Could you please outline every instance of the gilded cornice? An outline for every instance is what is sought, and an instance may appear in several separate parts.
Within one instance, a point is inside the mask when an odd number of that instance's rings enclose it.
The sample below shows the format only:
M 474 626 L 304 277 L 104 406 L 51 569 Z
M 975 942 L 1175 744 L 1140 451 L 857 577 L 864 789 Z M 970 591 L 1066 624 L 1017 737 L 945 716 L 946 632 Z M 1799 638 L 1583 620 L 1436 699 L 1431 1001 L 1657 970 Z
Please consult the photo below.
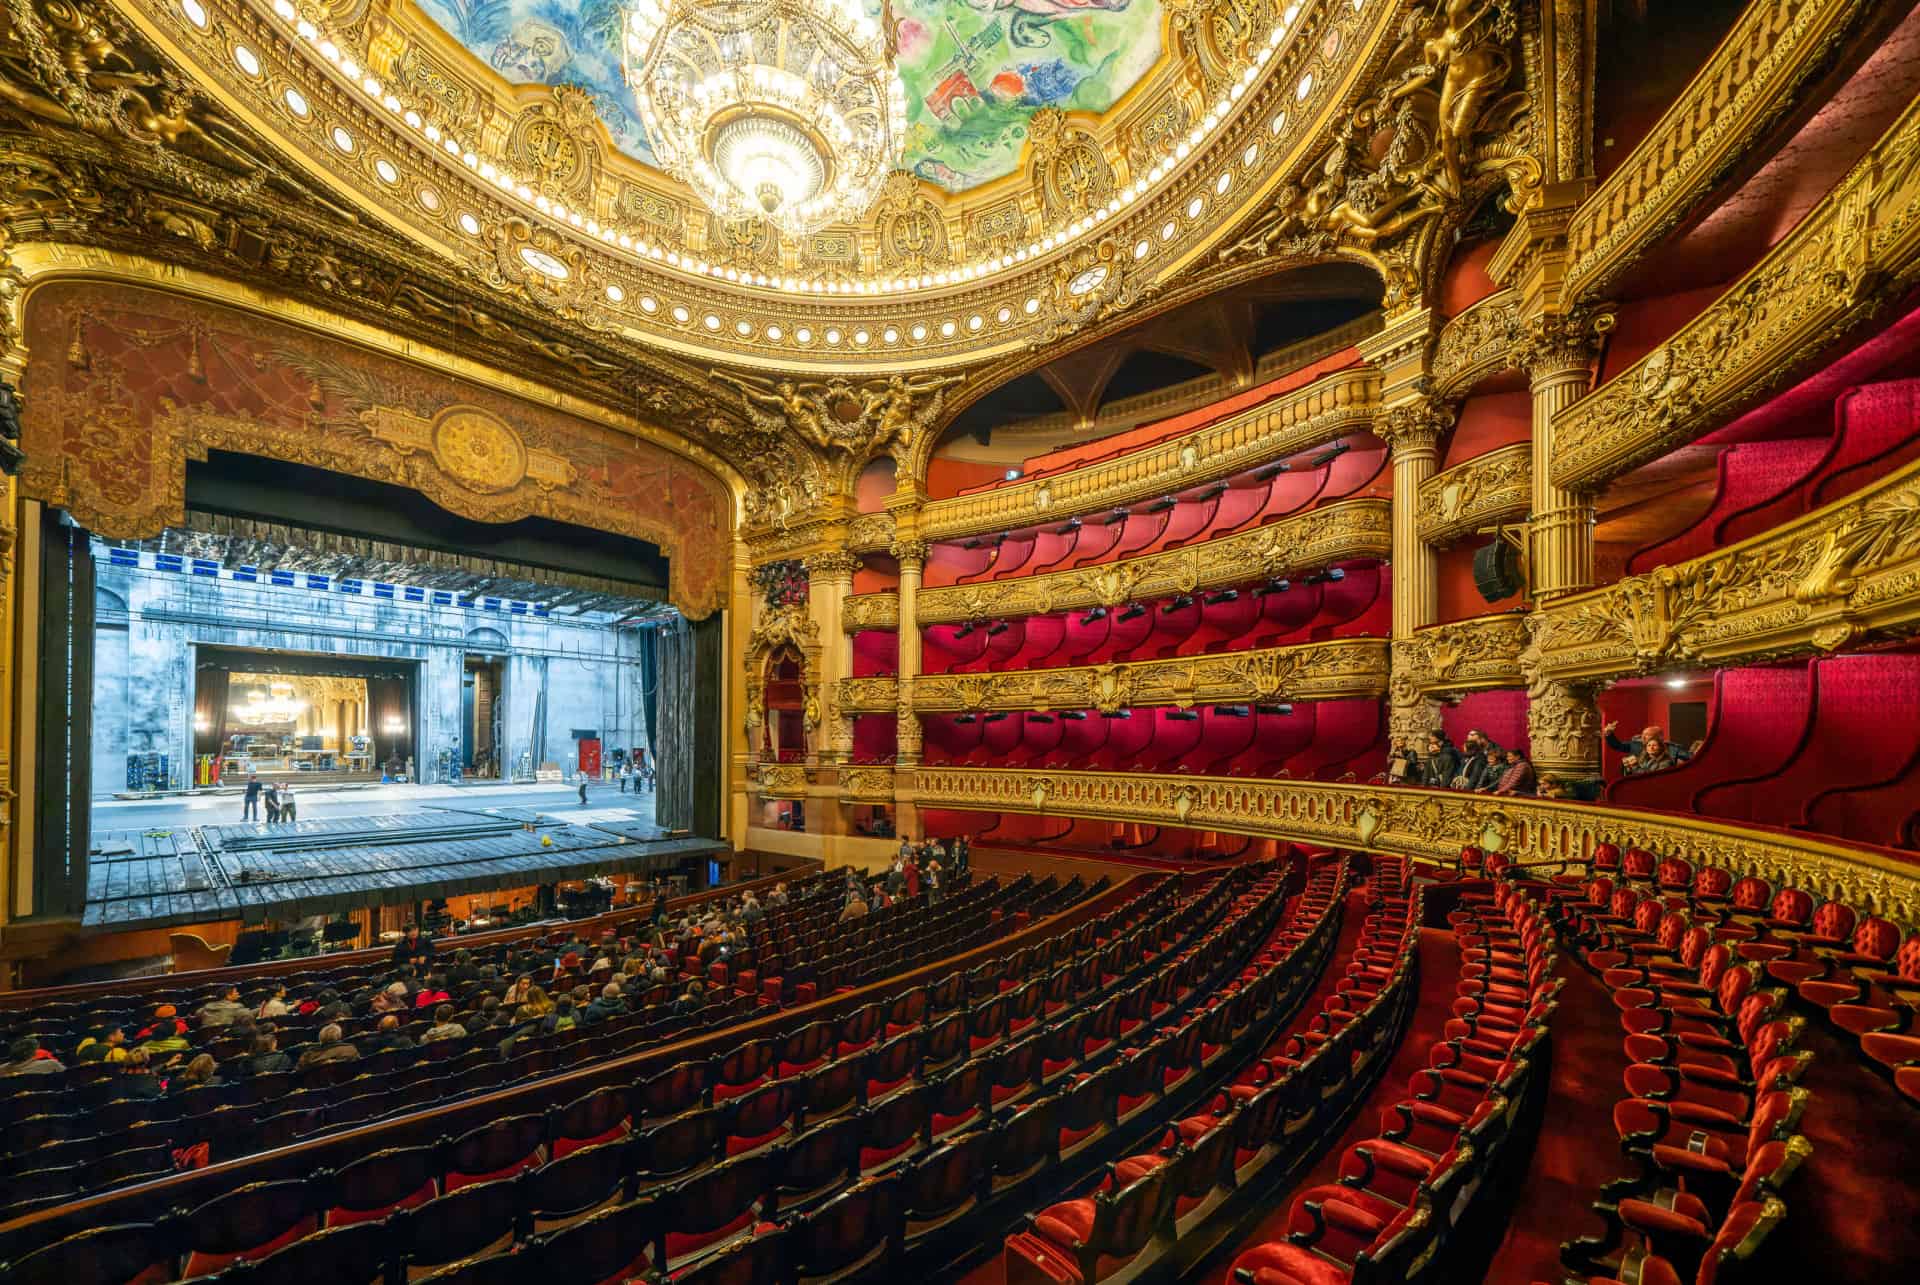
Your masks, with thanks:
M 1920 280 L 1920 103 L 1916 101 L 1848 174 L 1760 263 L 1676 335 L 1555 418 L 1554 484 L 1589 491 L 1718 427 L 1800 377 L 1841 340 Z
M 1570 301 L 1602 299 L 1646 250 L 1691 216 L 1784 117 L 1801 106 L 1851 34 L 1878 7 L 1870 0 L 1758 0 L 1745 6 L 1721 44 L 1656 125 L 1577 211 L 1569 227 L 1565 292 Z
M 930 539 L 951 539 L 1054 521 L 1159 497 L 1196 486 L 1371 427 L 1377 408 L 1380 374 L 1370 367 L 1357 366 L 1328 374 L 1295 391 L 1149 448 L 1047 477 L 998 486 L 984 492 L 929 502 L 922 509 L 920 531 Z
M 1388 556 L 1391 551 L 1389 501 L 1369 498 L 1343 501 L 1252 530 L 1186 548 L 1074 570 L 924 590 L 917 597 L 916 618 L 920 624 L 947 623 L 1124 604 L 1128 601 L 1242 585 L 1268 577 L 1286 575 L 1348 559 Z
M 858 553 L 875 552 L 885 552 L 894 537 L 896 526 L 893 514 L 885 512 L 862 514 L 849 523 L 847 533 L 847 548 Z
M 1207 132 L 1196 141 L 1172 133 L 1129 155 L 1118 134 L 1136 138 L 1142 114 L 1129 100 L 1098 123 L 1076 115 L 1048 137 L 1066 141 L 1050 150 L 1035 142 L 1012 189 L 952 197 L 925 183 L 889 195 L 874 219 L 933 219 L 960 250 L 946 266 L 892 262 L 877 221 L 873 228 L 833 229 L 845 251 L 820 260 L 818 248 L 701 229 L 694 204 L 664 191 L 674 185 L 622 159 L 576 92 L 536 88 L 508 91 L 473 59 L 439 55 L 425 80 L 408 63 L 424 29 L 404 7 L 299 3 L 271 9 L 265 0 L 203 0 L 204 28 L 164 0 L 123 0 L 189 78 L 273 137 L 337 203 L 435 245 L 459 270 L 490 274 L 503 236 L 554 237 L 579 256 L 571 284 L 590 286 L 617 337 L 699 362 L 778 371 L 891 373 L 955 367 L 1046 340 L 1083 323 L 1079 294 L 1061 299 L 1061 270 L 1089 249 L 1124 267 L 1130 297 L 1140 298 L 1179 274 L 1307 162 L 1322 120 L 1370 92 L 1381 50 L 1395 35 L 1404 0 L 1302 6 L 1260 75 L 1221 83 L 1214 103 L 1173 59 L 1145 94 L 1185 108 Z M 536 168 L 524 149 L 531 118 L 561 133 L 587 173 L 560 175 Z M 1095 155 L 1106 177 L 1097 199 L 1058 170 Z M 986 214 L 1018 208 L 1020 231 L 1002 244 L 986 231 Z M 230 55 L 244 41 L 261 74 L 248 75 Z M 414 195 L 424 183 L 442 198 L 429 208 Z M 282 90 L 296 87 L 305 111 L 289 110 Z M 374 168 L 383 160 L 403 175 L 393 182 Z M 351 147 L 330 141 L 346 127 Z
M 842 625 L 845 632 L 852 633 L 862 630 L 895 630 L 899 624 L 899 596 L 894 590 L 847 596 L 842 605 Z
M 912 707 L 918 713 L 971 712 L 986 710 L 1048 711 L 1097 709 L 1106 713 L 1132 707 L 1172 706 L 1185 708 L 1198 704 L 1289 702 L 1378 697 L 1387 691 L 1388 645 L 1385 639 L 1355 638 L 1314 644 L 1095 666 L 918 676 L 912 684 Z
M 1526 518 L 1531 504 L 1531 443 L 1523 442 L 1496 449 L 1436 474 L 1422 483 L 1419 493 L 1418 519 L 1421 538 L 1430 545 L 1445 545 L 1495 523 Z
M 1477 383 L 1512 366 L 1511 351 L 1518 336 L 1520 321 L 1520 301 L 1517 291 L 1505 289 L 1483 298 L 1449 319 L 1440 331 L 1430 359 L 1429 378 L 1433 397 L 1441 399 L 1457 399 L 1469 393 Z
M 1585 682 L 1682 666 L 1745 664 L 1890 640 L 1920 632 L 1920 462 L 1854 495 L 1773 530 L 1692 560 L 1624 579 L 1608 587 L 1557 601 L 1533 617 L 1539 672 L 1546 679 Z
M 759 764 L 753 779 L 753 792 L 763 799 L 803 799 L 808 795 L 809 769 L 803 764 Z
M 1425 628 L 1393 643 L 1394 684 L 1405 684 L 1408 695 L 1428 696 L 1525 685 L 1519 658 L 1529 642 L 1525 615 L 1511 613 L 1478 617 Z
M 895 714 L 898 702 L 898 680 L 890 675 L 869 677 L 850 677 L 837 680 L 834 702 L 840 714 L 847 717 L 863 714 Z
M 922 767 L 913 774 L 916 805 L 1165 825 L 1278 838 L 1338 849 L 1358 848 L 1407 855 L 1451 868 L 1468 842 L 1533 863 L 1566 862 L 1581 869 L 1598 843 L 1640 847 L 1800 887 L 1820 897 L 1836 897 L 1908 925 L 1920 922 L 1920 866 L 1882 853 L 1794 833 L 1751 830 L 1695 818 L 1528 797 L 1497 798 L 1444 791 L 1304 781 L 986 768 Z

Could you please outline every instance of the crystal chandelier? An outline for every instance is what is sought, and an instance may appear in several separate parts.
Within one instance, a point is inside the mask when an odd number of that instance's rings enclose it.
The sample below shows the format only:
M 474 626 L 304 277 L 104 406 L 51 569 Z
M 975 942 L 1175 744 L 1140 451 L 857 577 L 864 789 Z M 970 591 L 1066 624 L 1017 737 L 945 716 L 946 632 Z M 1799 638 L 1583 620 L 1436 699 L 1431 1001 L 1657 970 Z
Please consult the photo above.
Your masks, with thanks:
M 904 90 L 894 67 L 890 21 L 884 9 L 880 24 L 868 17 L 861 0 L 630 0 L 626 15 L 622 62 L 654 154 L 662 166 L 695 189 L 713 212 L 725 220 L 763 217 L 791 236 L 862 216 L 900 156 L 905 118 Z

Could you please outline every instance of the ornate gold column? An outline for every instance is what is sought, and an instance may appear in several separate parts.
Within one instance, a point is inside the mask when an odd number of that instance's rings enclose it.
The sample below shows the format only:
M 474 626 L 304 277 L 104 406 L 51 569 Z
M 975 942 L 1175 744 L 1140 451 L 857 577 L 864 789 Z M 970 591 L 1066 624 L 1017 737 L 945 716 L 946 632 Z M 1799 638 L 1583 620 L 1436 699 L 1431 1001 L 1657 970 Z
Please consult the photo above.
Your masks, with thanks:
M 1436 551 L 1421 538 L 1418 519 L 1420 487 L 1437 472 L 1440 437 L 1454 425 L 1453 409 L 1423 398 L 1384 409 L 1375 420 L 1374 433 L 1390 446 L 1393 472 L 1392 515 L 1392 631 L 1394 639 L 1406 638 L 1418 629 L 1436 622 L 1438 611 Z
M 1532 643 L 1521 656 L 1521 667 L 1527 683 L 1529 735 L 1532 761 L 1539 780 L 1599 776 L 1601 769 L 1601 725 L 1592 687 L 1547 679 L 1542 675 L 1538 650 Z M 1529 620 L 1529 635 L 1534 634 L 1541 617 L 1537 614 Z
M 1587 393 L 1600 338 L 1612 325 L 1611 315 L 1580 308 L 1568 313 L 1546 313 L 1530 318 L 1514 353 L 1514 365 L 1528 372 L 1532 397 L 1532 493 L 1528 532 L 1531 599 L 1538 604 L 1590 588 L 1594 582 L 1594 509 L 1592 497 L 1554 485 L 1551 470 L 1555 454 L 1555 416 Z
M 809 612 L 818 629 L 823 645 L 821 671 L 819 678 L 822 706 L 817 758 L 822 765 L 835 765 L 846 762 L 852 754 L 852 721 L 842 713 L 838 700 L 839 682 L 851 675 L 851 640 L 842 627 L 845 597 L 849 594 L 853 575 L 860 565 L 859 556 L 843 550 L 812 555 L 803 560 L 808 574 Z
M 917 534 L 918 513 L 916 509 L 897 513 L 897 532 L 905 528 L 908 533 L 897 534 L 888 550 L 899 562 L 897 645 L 898 653 L 898 675 L 896 721 L 895 829 L 899 835 L 918 837 L 918 810 L 913 798 L 913 772 L 920 766 L 923 744 L 921 723 L 912 705 L 914 681 L 921 671 L 921 634 L 917 618 L 917 597 L 929 543 Z

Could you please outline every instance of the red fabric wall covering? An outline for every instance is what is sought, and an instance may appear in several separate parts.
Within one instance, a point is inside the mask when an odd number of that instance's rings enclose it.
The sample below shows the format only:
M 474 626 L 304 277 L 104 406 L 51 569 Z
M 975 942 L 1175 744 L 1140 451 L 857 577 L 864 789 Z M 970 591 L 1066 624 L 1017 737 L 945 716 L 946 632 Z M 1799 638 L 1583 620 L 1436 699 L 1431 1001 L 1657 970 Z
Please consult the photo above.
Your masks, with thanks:
M 1028 531 L 1012 535 L 987 545 L 988 555 L 985 564 L 978 569 L 959 574 L 955 583 L 971 583 L 984 580 L 1005 578 L 1030 572 L 1038 536 L 1038 532 Z
M 1839 400 L 1834 411 L 1840 427 L 1840 444 L 1824 476 L 1805 501 L 1808 510 L 1828 504 L 1911 462 L 1920 452 L 1920 380 L 1904 380 L 1854 388 Z
M 984 489 L 998 482 L 1004 482 L 1006 465 L 962 460 L 937 455 L 928 462 L 926 492 L 930 499 L 946 498 L 970 490 Z
M 1532 400 L 1530 391 L 1522 389 L 1516 391 L 1485 393 L 1467 398 L 1461 403 L 1456 422 L 1443 451 L 1441 468 L 1451 468 L 1504 446 L 1529 441 L 1531 437 Z
M 1700 753 L 1682 768 L 1645 776 L 1623 778 L 1608 785 L 1606 799 L 1612 803 L 1674 811 L 1704 811 L 1714 815 L 1707 800 L 1714 787 L 1750 781 L 1779 772 L 1800 748 L 1808 730 L 1813 704 L 1810 663 L 1723 670 L 1715 674 L 1715 713 Z M 1731 806 L 1738 806 L 1738 796 L 1721 792 Z
M 1467 694 L 1456 703 L 1441 707 L 1441 725 L 1455 745 L 1463 744 L 1468 730 L 1479 729 L 1504 748 L 1516 747 L 1528 752 L 1530 745 L 1527 718 L 1527 697 L 1522 689 L 1501 689 Z
M 891 630 L 861 630 L 852 635 L 852 674 L 857 677 L 892 675 L 898 673 L 898 634 Z
M 893 714 L 856 715 L 852 720 L 853 732 L 853 758 L 856 763 L 876 764 L 894 762 L 897 751 L 897 723 Z
M 1444 317 L 1453 317 L 1474 303 L 1495 292 L 1498 286 L 1488 275 L 1487 266 L 1500 243 L 1497 239 L 1485 239 L 1456 248 L 1442 276 L 1436 308 Z
M 1828 450 L 1828 441 L 1820 438 L 1796 438 L 1734 445 L 1722 451 L 1717 459 L 1717 485 L 1715 497 L 1707 512 L 1682 532 L 1631 554 L 1626 567 L 1630 574 L 1641 574 L 1657 566 L 1681 562 L 1775 525 L 1790 514 L 1779 514 L 1777 501 L 1792 497 L 1798 488 L 1809 485 Z M 1742 515 L 1774 513 L 1774 518 L 1759 525 L 1741 522 Z
M 868 555 L 885 564 L 878 566 L 861 565 L 854 573 L 851 590 L 852 594 L 863 594 L 897 590 L 899 581 L 897 569 L 890 558 L 882 559 L 880 555 Z
M 966 548 L 960 543 L 937 543 L 930 546 L 921 581 L 925 587 L 938 587 L 954 584 L 969 576 L 974 576 L 989 569 L 996 554 L 996 547 L 990 543 L 982 543 L 972 548 Z
M 1688 291 L 1633 300 L 1619 306 L 1615 328 L 1608 337 L 1599 375 L 1600 382 L 1605 382 L 1632 365 L 1662 343 L 1724 293 L 1727 283 L 1722 282 Z

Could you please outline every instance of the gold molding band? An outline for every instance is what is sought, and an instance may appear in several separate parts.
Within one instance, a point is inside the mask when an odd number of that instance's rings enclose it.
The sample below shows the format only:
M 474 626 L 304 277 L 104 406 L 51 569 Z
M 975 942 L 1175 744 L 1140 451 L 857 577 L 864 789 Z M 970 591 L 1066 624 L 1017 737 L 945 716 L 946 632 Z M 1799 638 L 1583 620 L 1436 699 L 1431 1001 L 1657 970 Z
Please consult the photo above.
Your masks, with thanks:
M 1428 374 L 1432 400 L 1452 400 L 1464 396 L 1479 382 L 1512 366 L 1512 348 L 1520 333 L 1520 299 L 1517 290 L 1504 289 L 1482 298 L 1447 320 L 1434 343 Z
M 1519 656 L 1528 644 L 1527 617 L 1517 613 L 1478 617 L 1421 629 L 1393 644 L 1395 683 L 1405 683 L 1410 693 L 1424 696 L 1525 685 Z
M 1561 681 L 1588 681 L 1680 665 L 1748 663 L 1833 650 L 1920 633 L 1920 461 L 1870 487 L 1778 528 L 1695 559 L 1625 579 L 1605 588 L 1559 600 L 1533 617 L 1533 638 L 1540 675 Z
M 1304 387 L 1156 445 L 1059 474 L 992 488 L 985 492 L 929 502 L 921 511 L 920 534 L 934 540 L 1009 530 L 1155 498 L 1218 479 L 1370 427 L 1378 410 L 1381 374 L 1370 367 L 1356 366 L 1324 375 Z
M 1635 845 L 1800 887 L 1821 897 L 1837 897 L 1905 924 L 1920 922 L 1920 866 L 1871 849 L 1851 847 L 1796 833 L 1744 829 L 1704 820 L 1538 798 L 1500 798 L 1400 787 L 1255 779 L 979 768 L 919 768 L 913 776 L 913 800 L 918 806 L 1051 815 L 1178 826 L 1409 855 L 1452 865 L 1464 844 L 1475 843 L 1523 861 L 1584 863 L 1597 844 Z
M 1010 710 L 1037 711 L 1096 709 L 1107 712 L 1133 707 L 1173 706 L 1183 708 L 1198 704 L 1378 698 L 1386 692 L 1389 644 L 1386 639 L 1354 638 L 1310 644 L 1098 666 L 916 676 L 912 685 L 912 707 L 916 713 Z
M 1526 441 L 1496 449 L 1427 478 L 1419 487 L 1418 520 L 1421 539 L 1430 545 L 1444 545 L 1471 534 L 1490 524 L 1525 518 L 1531 508 L 1532 446 Z
M 890 590 L 849 596 L 842 601 L 842 630 L 849 634 L 864 630 L 897 630 L 899 626 L 899 594 Z
M 1575 213 L 1568 227 L 1565 293 L 1568 301 L 1596 301 L 1612 288 L 1641 254 L 1687 217 L 1785 115 L 1798 107 L 1857 23 L 1877 7 L 1869 0 L 1801 0 L 1793 4 L 1762 1 L 1746 5 L 1720 45 L 1655 126 Z
M 1587 492 L 1718 427 L 1793 381 L 1878 310 L 1920 282 L 1920 103 L 1918 98 L 1821 202 L 1762 261 L 1675 336 L 1554 418 L 1553 484 Z
M 916 612 L 917 624 L 948 623 L 1122 604 L 1136 599 L 1234 586 L 1348 559 L 1389 556 L 1391 549 L 1390 502 L 1384 499 L 1364 498 L 1339 502 L 1245 532 L 1182 549 L 1080 569 L 919 591 Z
M 890 676 L 848 677 L 837 680 L 835 696 L 839 712 L 843 716 L 866 714 L 885 714 L 891 716 L 897 712 L 899 686 L 897 678 Z
M 848 802 L 892 803 L 895 795 L 896 770 L 888 766 L 844 766 L 839 771 L 839 789 L 842 800 Z

